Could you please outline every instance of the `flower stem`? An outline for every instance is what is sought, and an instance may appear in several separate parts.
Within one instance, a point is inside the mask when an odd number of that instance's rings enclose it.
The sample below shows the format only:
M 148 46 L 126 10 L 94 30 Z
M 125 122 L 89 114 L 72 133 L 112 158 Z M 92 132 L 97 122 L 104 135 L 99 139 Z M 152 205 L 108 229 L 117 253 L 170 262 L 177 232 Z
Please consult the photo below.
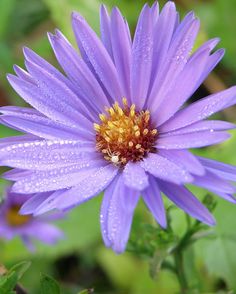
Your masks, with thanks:
M 176 275 L 178 279 L 180 286 L 181 292 L 179 293 L 183 294 L 186 294 L 188 291 L 188 285 L 187 280 L 185 274 L 183 260 L 183 254 L 181 248 L 178 248 L 181 250 L 175 250 L 174 255 L 174 259 L 176 271 Z

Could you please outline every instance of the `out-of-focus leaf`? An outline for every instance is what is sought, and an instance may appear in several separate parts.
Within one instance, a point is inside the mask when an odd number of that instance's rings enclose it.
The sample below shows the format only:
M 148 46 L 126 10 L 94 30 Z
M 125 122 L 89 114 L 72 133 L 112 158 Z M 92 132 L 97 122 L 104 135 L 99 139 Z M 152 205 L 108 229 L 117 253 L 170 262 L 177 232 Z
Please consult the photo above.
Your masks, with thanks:
M 16 285 L 18 280 L 16 272 L 11 272 L 3 276 L 0 276 L 0 293 L 3 294 L 13 294 L 16 293 L 12 290 L 14 289 Z
M 0 40 L 5 36 L 9 21 L 9 17 L 13 11 L 16 0 L 1 0 L 0 3 Z
M 60 288 L 57 282 L 52 278 L 46 275 L 42 274 L 40 283 L 41 289 L 41 294 L 60 294 Z
M 227 65 L 227 66 L 236 70 L 236 63 L 234 62 L 236 54 L 236 44 L 235 40 L 236 24 L 236 19 L 235 17 L 236 13 L 236 9 L 235 0 L 215 0 L 214 2 L 208 1 L 200 1 L 196 7 L 196 13 L 200 18 L 205 30 L 209 35 L 211 37 L 216 37 L 216 36 L 220 37 L 222 41 L 219 45 L 227 49 L 227 53 L 223 60 Z
M 30 261 L 24 261 L 22 262 L 21 262 L 13 266 L 9 271 L 10 272 L 14 272 L 18 275 L 17 276 L 18 281 L 28 269 L 30 267 L 31 263 Z

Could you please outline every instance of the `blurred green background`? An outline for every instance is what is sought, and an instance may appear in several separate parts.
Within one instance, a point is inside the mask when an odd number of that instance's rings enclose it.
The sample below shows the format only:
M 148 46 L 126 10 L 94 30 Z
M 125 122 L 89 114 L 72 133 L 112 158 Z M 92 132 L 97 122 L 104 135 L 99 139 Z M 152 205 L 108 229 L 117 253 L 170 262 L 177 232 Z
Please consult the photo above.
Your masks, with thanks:
M 111 250 L 106 249 L 102 243 L 99 226 L 99 208 L 101 200 L 101 196 L 78 207 L 69 214 L 66 219 L 59 222 L 60 227 L 65 231 L 66 239 L 53 248 L 37 244 L 37 254 L 29 254 L 18 239 L 6 244 L 3 240 L 0 244 L 0 263 L 4 263 L 8 267 L 22 260 L 32 260 L 31 269 L 25 273 L 21 283 L 33 294 L 39 293 L 39 277 L 41 272 L 51 275 L 59 281 L 63 293 L 73 294 L 84 288 L 94 288 L 96 293 L 128 294 L 157 293 L 170 294 L 179 292 L 179 286 L 175 276 L 164 270 L 160 272 L 154 281 L 149 276 L 149 261 L 145 257 L 138 257 L 134 254 L 127 252 L 119 256 L 115 255 Z M 141 0 L 25 0 L 0 0 L 0 105 L 23 105 L 23 102 L 8 85 L 5 77 L 6 73 L 12 72 L 13 63 L 23 66 L 22 46 L 28 46 L 49 61 L 56 64 L 46 33 L 58 27 L 75 44 L 70 23 L 70 14 L 72 10 L 76 10 L 83 14 L 94 29 L 99 33 L 99 6 L 103 1 L 109 8 L 116 4 L 127 18 L 133 33 L 139 12 L 145 1 Z M 198 288 L 199 293 L 236 293 L 236 206 L 217 198 L 218 203 L 214 214 L 217 221 L 214 238 L 201 240 L 191 248 L 191 257 L 194 253 L 194 263 L 189 257 L 190 252 L 186 252 L 185 261 L 190 282 Z M 223 89 L 236 83 L 236 0 L 180 0 L 175 2 L 182 16 L 186 11 L 194 10 L 201 21 L 201 30 L 197 43 L 199 45 L 209 38 L 217 36 L 221 38 L 220 47 L 226 48 L 226 54 L 223 60 L 195 94 L 193 99 L 198 99 L 209 94 Z M 236 164 L 236 134 L 230 141 L 213 148 L 205 148 L 197 152 L 205 156 L 221 160 L 227 163 Z M 132 233 L 133 239 L 138 238 L 143 224 L 147 223 L 154 224 L 153 219 L 141 202 L 136 211 Z M 171 215 L 175 232 L 181 236 L 185 228 L 185 216 L 180 210 L 174 209 Z M 217 116 L 230 121 L 236 121 L 235 115 L 236 109 L 229 109 Z M 4 127 L 0 127 L 0 136 L 4 137 L 17 133 Z M 203 190 L 196 191 L 200 199 L 204 194 Z M 1 192 L 6 182 L 1 180 Z M 166 2 L 160 1 L 161 6 Z

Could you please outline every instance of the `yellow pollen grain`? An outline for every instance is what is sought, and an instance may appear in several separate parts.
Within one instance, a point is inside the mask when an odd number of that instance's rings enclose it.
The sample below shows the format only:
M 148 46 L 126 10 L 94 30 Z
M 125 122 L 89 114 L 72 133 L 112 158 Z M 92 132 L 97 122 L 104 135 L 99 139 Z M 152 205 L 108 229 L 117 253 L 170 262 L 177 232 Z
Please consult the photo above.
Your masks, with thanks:
M 134 143 L 131 141 L 129 141 L 128 145 L 130 146 L 128 147 L 133 147 Z
M 140 131 L 136 131 L 135 134 L 136 137 L 139 137 L 140 135 Z
M 126 106 L 127 106 L 127 99 L 126 98 L 122 98 L 123 105 Z
M 106 116 L 103 114 L 99 114 L 99 117 L 102 122 L 105 122 L 106 120 Z
M 124 129 L 123 128 L 119 128 L 119 132 L 120 134 L 124 133 Z
M 112 117 L 115 113 L 114 109 L 111 107 L 110 109 L 109 107 L 109 112 Z
M 99 125 L 95 123 L 94 124 L 94 128 L 96 131 L 100 131 L 100 125 Z
M 139 130 L 139 126 L 136 125 L 133 127 L 134 131 L 138 131 Z
M 137 144 L 135 147 L 136 149 L 140 149 L 141 148 L 141 144 Z
M 156 135 L 157 134 L 157 130 L 155 129 L 154 129 L 151 131 L 152 135 Z
M 147 135 L 149 131 L 148 129 L 144 129 L 143 131 L 143 135 Z

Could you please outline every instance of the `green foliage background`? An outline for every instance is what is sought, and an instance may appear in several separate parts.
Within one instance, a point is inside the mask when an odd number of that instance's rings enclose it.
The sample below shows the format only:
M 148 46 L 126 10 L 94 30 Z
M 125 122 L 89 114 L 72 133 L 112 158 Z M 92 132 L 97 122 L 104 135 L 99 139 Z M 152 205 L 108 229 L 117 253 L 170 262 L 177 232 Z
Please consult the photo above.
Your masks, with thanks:
M 66 239 L 60 242 L 57 246 L 49 247 L 37 243 L 37 254 L 28 253 L 18 239 L 8 243 L 1 241 L 0 246 L 0 262 L 9 268 L 14 264 L 23 260 L 29 260 L 33 263 L 21 280 L 22 284 L 33 294 L 41 293 L 39 289 L 41 271 L 52 276 L 59 281 L 62 293 L 69 294 L 76 293 L 85 288 L 95 288 L 95 293 L 122 293 L 127 294 L 157 293 L 170 294 L 179 292 L 178 283 L 174 275 L 164 270 L 159 273 L 155 281 L 149 277 L 148 260 L 127 252 L 119 256 L 104 247 L 102 243 L 99 226 L 99 208 L 102 195 L 74 209 L 65 219 L 58 222 L 59 226 L 65 231 Z M 58 28 L 75 44 L 70 23 L 70 12 L 75 9 L 85 16 L 93 28 L 99 33 L 99 0 L 0 0 L 0 105 L 12 104 L 21 106 L 24 102 L 14 93 L 7 83 L 5 76 L 7 72 L 12 72 L 13 64 L 23 65 L 22 46 L 29 46 L 46 59 L 56 64 L 45 33 Z M 214 238 L 210 238 L 199 241 L 194 247 L 187 251 L 185 257 L 185 263 L 190 281 L 197 286 L 199 293 L 236 293 L 236 206 L 219 199 L 214 215 L 217 221 Z M 236 0 L 180 0 L 175 2 L 182 15 L 189 10 L 195 10 L 202 23 L 200 35 L 197 41 L 198 45 L 208 38 L 218 36 L 222 39 L 220 46 L 226 48 L 226 56 L 213 74 L 197 92 L 195 100 L 206 94 L 219 90 L 236 83 Z M 234 134 L 231 140 L 219 146 L 203 149 L 197 152 L 205 156 L 221 160 L 227 163 L 236 164 L 236 135 Z M 126 17 L 133 32 L 140 9 L 145 1 L 137 0 L 103 0 L 108 7 L 117 5 Z M 132 233 L 132 238 L 139 238 L 139 233 L 142 223 L 154 224 L 153 219 L 141 202 L 136 211 Z M 171 215 L 176 233 L 181 235 L 185 228 L 185 216 L 180 210 L 174 209 Z M 236 108 L 224 112 L 219 116 L 231 121 L 235 121 Z M 0 137 L 10 136 L 17 133 L 4 127 L 0 127 Z M 204 190 L 195 190 L 201 199 L 204 195 Z M 1 192 L 6 183 L 1 179 L 0 184 Z

